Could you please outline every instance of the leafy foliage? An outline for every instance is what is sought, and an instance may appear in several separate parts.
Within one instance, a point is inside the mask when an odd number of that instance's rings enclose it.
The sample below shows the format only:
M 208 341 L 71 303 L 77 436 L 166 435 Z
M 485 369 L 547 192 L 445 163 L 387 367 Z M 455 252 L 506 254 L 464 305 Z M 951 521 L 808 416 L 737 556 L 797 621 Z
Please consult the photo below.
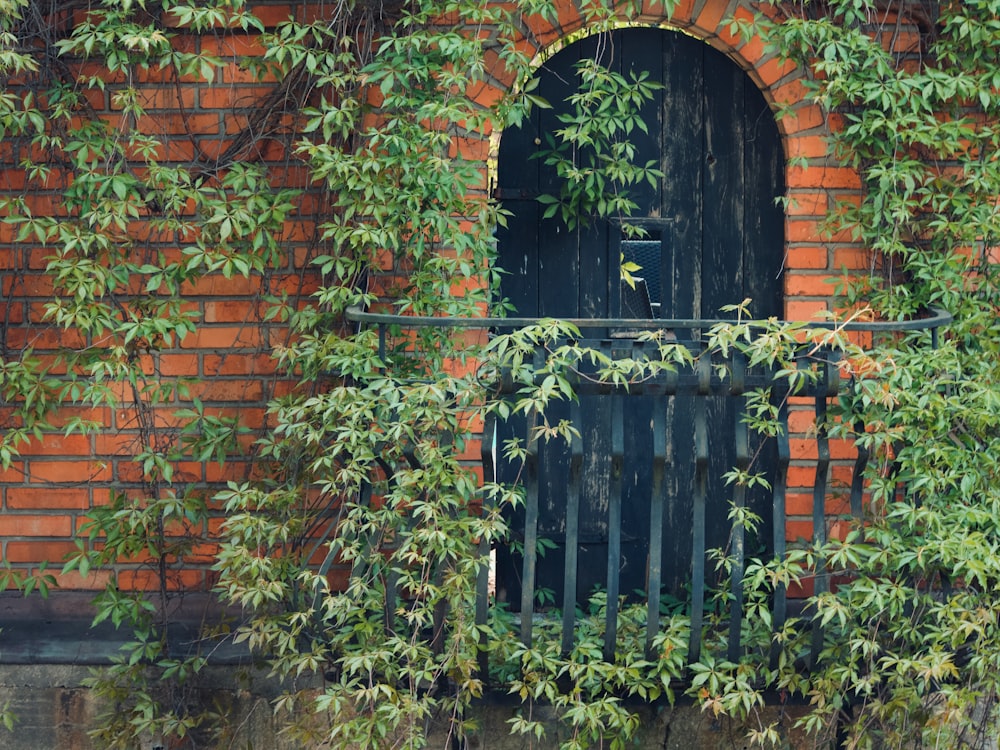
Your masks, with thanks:
M 542 218 L 558 217 L 571 231 L 598 218 L 626 218 L 638 207 L 627 191 L 630 186 L 645 180 L 655 186 L 662 172 L 652 160 L 643 165 L 635 164 L 636 148 L 629 138 L 634 131 L 649 132 L 641 113 L 642 106 L 650 100 L 659 85 L 649 80 L 648 71 L 626 77 L 609 69 L 598 59 L 584 59 L 575 65 L 580 82 L 577 90 L 568 99 L 573 111 L 558 116 L 563 127 L 545 135 L 547 147 L 535 155 L 554 168 L 560 187 L 559 195 L 541 195 L 538 200 L 546 206 Z
M 805 81 L 813 98 L 844 121 L 831 138 L 834 156 L 863 175 L 863 200 L 837 206 L 830 228 L 849 230 L 875 252 L 880 266 L 843 290 L 846 305 L 895 320 L 944 306 L 957 320 L 931 357 L 926 333 L 881 340 L 865 354 L 838 335 L 739 319 L 711 330 L 703 357 L 735 350 L 778 371 L 793 393 L 811 373 L 794 362 L 804 338 L 847 350 L 858 382 L 829 428 L 871 450 L 869 515 L 840 540 L 745 565 L 744 655 L 730 662 L 722 642 L 731 603 L 722 587 L 704 629 L 704 651 L 687 672 L 688 619 L 674 612 L 647 654 L 640 609 L 620 607 L 618 648 L 612 661 L 600 659 L 607 602 L 598 595 L 580 618 L 574 651 L 562 654 L 556 629 L 542 622 L 531 647 L 521 644 L 502 611 L 485 625 L 474 617 L 475 588 L 488 563 L 484 550 L 507 539 L 505 510 L 521 502 L 520 488 L 480 483 L 465 453 L 484 415 L 523 412 L 536 419 L 538 439 L 572 439 L 572 426 L 545 420 L 550 405 L 572 397 L 574 377 L 624 387 L 698 364 L 698 354 L 651 336 L 658 357 L 613 360 L 577 344 L 578 332 L 554 321 L 488 341 L 443 326 L 393 327 L 383 339 L 344 320 L 358 306 L 420 316 L 476 317 L 494 305 L 493 231 L 505 214 L 486 194 L 488 137 L 542 103 L 529 89 L 484 97 L 496 77 L 527 81 L 532 62 L 520 39 L 531 16 L 554 19 L 557 5 L 546 0 L 501 4 L 456 0 L 386 4 L 336 2 L 318 21 L 289 20 L 267 29 L 243 1 L 122 0 L 91 5 L 68 25 L 50 23 L 39 1 L 0 0 L 0 138 L 21 149 L 27 186 L 0 206 L 17 244 L 44 249 L 53 294 L 43 313 L 67 346 L 40 352 L 3 341 L 1 466 L 7 468 L 26 444 L 59 430 L 89 434 L 103 427 L 77 415 L 107 408 L 128 426 L 135 479 L 93 512 L 63 573 L 108 573 L 97 616 L 135 632 L 118 661 L 92 683 L 113 709 L 94 734 L 105 747 L 132 747 L 140 736 L 188 744 L 221 716 L 188 705 L 205 655 L 173 653 L 167 611 L 186 561 L 213 554 L 219 594 L 248 614 L 235 636 L 265 657 L 290 689 L 277 706 L 290 711 L 289 735 L 342 747 L 421 746 L 430 720 L 443 718 L 450 739 L 471 730 L 464 711 L 494 678 L 524 702 L 511 731 L 540 739 L 545 730 L 532 711 L 542 701 L 558 708 L 565 747 L 624 746 L 637 726 L 623 698 L 672 699 L 678 677 L 708 712 L 748 719 L 757 744 L 780 743 L 778 729 L 759 720 L 765 689 L 805 696 L 815 709 L 802 722 L 821 740 L 844 730 L 857 747 L 974 743 L 992 718 L 1000 650 L 997 607 L 1000 432 L 997 227 L 1000 6 L 995 0 L 944 3 L 933 20 L 906 5 L 895 18 L 867 0 L 779 6 L 783 16 L 744 27 L 815 75 Z M 256 327 L 293 385 L 272 400 L 266 430 L 253 436 L 253 473 L 218 492 L 184 475 L 184 466 L 242 458 L 249 446 L 248 425 L 199 401 L 198 385 L 166 374 L 161 358 L 202 329 L 185 296 L 207 279 L 248 279 L 262 290 Z M 629 134 L 646 129 L 637 113 L 653 85 L 584 60 L 581 88 L 542 157 L 564 181 L 544 211 L 576 231 L 594 215 L 626 217 L 634 210 L 627 188 L 660 175 L 655 164 L 633 165 Z M 167 160 L 169 134 L 154 129 L 141 90 L 144 75 L 210 84 L 231 67 L 277 86 L 219 155 Z M 307 189 L 325 206 L 313 269 L 322 284 L 310 298 L 281 292 L 278 273 L 292 262 L 281 234 Z M 768 603 L 775 592 L 820 572 L 842 581 L 773 633 Z M 258 158 L 263 141 L 292 123 L 284 145 L 309 167 L 309 185 L 290 185 Z M 232 60 L 190 50 L 182 36 L 244 33 L 260 34 L 261 54 Z M 586 2 L 581 10 L 592 29 L 640 14 L 643 3 Z M 751 428 L 770 437 L 780 428 L 771 393 L 751 395 Z M 899 27 L 912 20 L 921 31 L 919 50 L 890 52 Z M 44 570 L 26 578 L 5 572 L 0 585 L 46 589 L 53 581 Z M 813 622 L 824 626 L 820 656 L 808 672 L 801 669 Z M 118 119 L 92 112 L 87 96 L 106 90 Z M 501 375 L 519 384 L 515 398 L 497 398 L 488 386 Z M 207 530 L 221 508 L 225 513 L 218 550 L 208 547 Z M 718 575 L 741 575 L 721 549 Z M 39 193 L 58 195 L 54 211 L 38 210 Z M 321 673 L 323 689 L 299 689 L 299 680 Z M 762 480 L 743 468 L 730 478 L 745 485 Z M 486 647 L 492 673 L 478 671 Z
M 850 747 L 975 746 L 995 725 L 996 677 L 986 665 L 997 659 L 995 509 L 997 498 L 999 328 L 996 197 L 1000 192 L 997 167 L 996 45 L 995 2 L 941 3 L 937 17 L 924 17 L 919 8 L 899 7 L 897 19 L 866 3 L 830 2 L 819 15 L 791 14 L 779 23 L 763 22 L 759 27 L 774 48 L 817 74 L 808 83 L 811 97 L 844 119 L 831 138 L 833 153 L 863 176 L 863 200 L 837 207 L 832 226 L 849 230 L 873 250 L 881 266 L 869 277 L 855 279 L 844 291 L 847 305 L 865 302 L 889 320 L 919 314 L 929 306 L 944 307 L 956 317 L 948 335 L 928 357 L 926 336 L 914 335 L 876 342 L 871 373 L 840 406 L 846 416 L 838 430 L 850 435 L 849 424 L 865 425 L 853 438 L 873 453 L 870 468 L 871 504 L 866 522 L 822 551 L 830 572 L 846 577 L 835 590 L 812 601 L 818 617 L 829 625 L 822 657 L 807 688 L 816 709 L 804 722 L 816 732 L 829 732 L 846 717 Z M 882 42 L 896 39 L 904 23 L 919 29 L 918 46 L 898 52 Z

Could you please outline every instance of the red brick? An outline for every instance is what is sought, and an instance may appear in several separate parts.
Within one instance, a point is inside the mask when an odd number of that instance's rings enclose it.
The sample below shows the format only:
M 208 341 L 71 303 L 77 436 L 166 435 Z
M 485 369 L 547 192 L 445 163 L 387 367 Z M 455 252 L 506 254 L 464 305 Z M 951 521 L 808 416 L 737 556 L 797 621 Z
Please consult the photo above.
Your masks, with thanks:
M 155 112 L 139 119 L 138 129 L 141 133 L 157 136 L 171 136 L 209 134 L 218 134 L 220 126 L 220 118 L 217 113 L 207 114 L 167 113 Z
M 244 379 L 234 380 L 210 379 L 191 386 L 191 395 L 200 399 L 205 402 L 226 401 L 249 402 L 257 402 L 262 400 L 262 384 L 257 380 L 250 380 Z
M 861 179 L 856 171 L 848 167 L 831 167 L 823 165 L 789 167 L 786 177 L 789 189 L 797 188 L 838 190 L 842 188 L 857 189 L 861 188 Z
M 260 40 L 260 36 L 256 34 L 229 34 L 231 35 L 209 37 L 205 36 L 199 37 L 202 53 L 218 57 L 239 57 L 244 56 L 248 57 L 261 56 L 265 50 Z
M 42 441 L 34 440 L 27 444 L 20 447 L 19 453 L 24 456 L 40 456 L 44 455 L 59 456 L 90 456 L 92 452 L 91 440 L 88 436 L 77 434 L 66 435 L 57 433 L 50 433 L 43 436 Z
M 169 376 L 193 376 L 199 373 L 199 363 L 200 355 L 194 354 L 163 353 L 159 355 L 158 362 L 159 370 L 162 375 Z
M 824 247 L 793 247 L 788 250 L 786 258 L 786 268 L 791 269 L 824 269 L 828 267 L 829 251 Z
M 755 35 L 745 41 L 743 45 L 739 47 L 738 52 L 740 57 L 750 65 L 754 66 L 761 61 L 766 53 L 765 47 L 763 42 L 759 36 Z M 763 86 L 763 82 L 755 68 L 751 73 L 759 85 Z
M 825 137 L 817 135 L 804 135 L 797 137 L 791 137 L 787 139 L 788 151 L 788 158 L 792 159 L 797 158 L 816 158 L 826 156 L 829 151 L 829 142 Z
M 174 472 L 173 479 L 174 483 L 195 482 L 203 482 L 203 468 L 201 464 L 192 461 L 174 463 Z M 118 481 L 133 484 L 142 484 L 146 478 L 140 465 L 134 461 L 119 459 L 116 463 L 116 472 Z
M 71 542 L 38 541 L 24 542 L 11 541 L 6 544 L 4 558 L 6 562 L 14 564 L 21 563 L 39 563 L 44 561 L 52 563 L 63 560 L 77 549 L 75 544 Z
M 264 24 L 265 28 L 273 28 L 287 21 L 291 18 L 294 18 L 295 14 L 291 5 L 275 5 L 271 6 L 254 6 L 250 12 L 255 16 Z
M 207 349 L 224 350 L 244 348 L 259 348 L 261 344 L 261 334 L 259 328 L 248 326 L 204 326 L 192 333 L 187 335 L 180 344 L 183 349 Z
M 785 311 L 786 319 L 796 321 L 805 321 L 819 319 L 827 319 L 823 316 L 817 317 L 817 314 L 828 310 L 826 301 L 798 300 L 786 300 L 785 307 Z
M 276 362 L 269 354 L 251 355 L 204 354 L 203 374 L 206 378 L 221 375 L 270 375 L 276 371 Z
M 778 120 L 779 128 L 783 134 L 789 135 L 803 131 L 810 130 L 823 126 L 826 121 L 826 116 L 822 109 L 818 106 L 804 103 L 789 110 L 784 110 Z
M 86 407 L 64 406 L 49 420 L 56 429 L 64 427 L 72 420 L 82 420 L 102 425 L 110 424 L 111 420 L 111 411 L 103 407 Z
M 669 18 L 670 22 L 681 26 L 688 26 L 692 20 L 692 13 L 695 0 L 679 0 Z M 656 2 L 655 6 L 659 14 L 662 14 L 662 3 Z
M 62 590 L 99 590 L 105 588 L 111 579 L 111 572 L 102 570 L 92 570 L 87 577 L 83 577 L 76 571 L 72 571 L 68 573 L 61 573 L 52 571 L 56 578 L 58 587 Z
M 740 46 L 744 41 L 744 37 L 740 35 L 739 30 L 735 33 L 731 32 L 731 28 L 730 19 L 753 22 L 755 16 L 750 11 L 743 7 L 737 7 L 731 17 L 726 17 L 725 22 L 720 24 L 717 33 L 720 40 L 731 50 Z
M 809 90 L 801 79 L 797 78 L 776 87 L 772 87 L 770 91 L 774 101 L 779 104 L 784 106 L 800 104 L 808 101 Z
M 205 301 L 204 306 L 204 322 L 209 323 L 239 323 L 251 320 L 259 320 L 259 316 L 254 313 L 255 305 L 253 299 L 244 299 L 242 300 L 223 300 Z
M 95 436 L 95 455 L 103 457 L 124 456 L 134 456 L 141 448 L 141 436 L 136 432 L 131 433 L 125 432 L 116 432 L 106 429 Z
M 228 279 L 221 275 L 211 275 L 200 279 L 192 284 L 186 286 L 185 291 L 188 295 L 199 296 L 238 296 L 251 297 L 259 291 L 259 280 L 249 279 L 239 276 L 234 276 Z
M 716 34 L 720 29 L 720 25 L 726 13 L 728 4 L 725 0 L 707 0 L 699 15 L 693 21 L 693 27 L 710 35 Z
M 198 101 L 201 109 L 223 109 L 244 108 L 257 103 L 262 103 L 272 92 L 274 88 L 263 86 L 238 86 L 232 87 L 213 86 L 200 88 Z
M 800 539 L 811 540 L 813 531 L 812 521 L 803 520 L 787 520 L 785 525 L 786 529 L 786 538 L 790 541 L 795 541 Z
M 55 488 L 17 487 L 8 489 L 6 505 L 8 509 L 20 510 L 75 509 L 85 509 L 90 507 L 89 490 L 81 488 Z
M 786 514 L 789 516 L 797 516 L 808 517 L 812 515 L 813 509 L 813 499 L 811 494 L 805 493 L 788 493 L 786 497 Z
M 159 87 L 149 86 L 139 88 L 136 97 L 137 103 L 148 112 L 152 110 L 163 110 L 192 109 L 195 105 L 195 90 L 190 87 L 179 87 L 171 85 L 164 85 Z M 121 92 L 113 92 L 111 96 L 111 110 L 122 110 Z
M 872 254 L 870 250 L 859 247 L 839 247 L 834 250 L 833 266 L 835 270 L 845 268 L 849 270 L 866 270 L 872 267 Z
M 809 597 L 814 594 L 814 578 L 804 578 L 801 582 L 789 585 L 787 592 L 788 599 L 801 599 Z
M 69 515 L 48 515 L 6 513 L 0 516 L 0 537 L 57 537 L 68 538 L 72 532 L 72 521 Z
M 46 460 L 32 459 L 28 464 L 28 474 L 32 482 L 67 483 L 78 484 L 82 482 L 95 482 L 108 481 L 111 477 L 110 466 L 104 463 L 93 461 L 65 460 Z
M 852 240 L 851 232 L 847 229 L 831 234 L 826 227 L 823 220 L 809 220 L 788 218 L 786 222 L 786 241 L 791 242 L 814 242 L 826 240 L 843 242 Z
M 832 296 L 836 290 L 835 283 L 839 280 L 826 273 L 816 274 L 807 274 L 800 272 L 790 272 L 785 274 L 785 286 L 786 294 L 794 296 L 812 296 L 825 297 Z
M 205 466 L 206 481 L 214 483 L 220 482 L 237 481 L 245 481 L 251 474 L 254 467 L 246 461 L 232 459 L 222 466 L 215 462 L 210 463 Z

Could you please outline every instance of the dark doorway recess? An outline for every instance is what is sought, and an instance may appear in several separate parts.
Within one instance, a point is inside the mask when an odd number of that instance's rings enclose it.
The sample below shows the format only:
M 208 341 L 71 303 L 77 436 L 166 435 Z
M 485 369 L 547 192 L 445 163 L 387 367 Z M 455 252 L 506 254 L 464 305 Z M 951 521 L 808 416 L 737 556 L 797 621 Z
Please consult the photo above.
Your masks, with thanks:
M 775 200 L 784 194 L 784 159 L 776 123 L 759 90 L 737 65 L 701 41 L 664 29 L 629 28 L 575 42 L 548 60 L 538 72 L 537 93 L 553 105 L 552 109 L 537 108 L 521 128 L 504 131 L 499 150 L 498 197 L 512 214 L 508 227 L 498 232 L 498 266 L 504 270 L 501 292 L 522 316 L 589 318 L 637 317 L 682 318 L 721 318 L 720 307 L 750 298 L 753 317 L 782 316 L 783 209 Z M 640 207 L 631 220 L 648 231 L 640 241 L 624 240 L 617 221 L 593 221 L 584 229 L 569 231 L 558 218 L 543 219 L 538 195 L 559 193 L 555 171 L 531 156 L 545 145 L 545 135 L 561 127 L 557 118 L 579 81 L 573 68 L 578 59 L 595 58 L 621 72 L 646 71 L 663 86 L 642 113 L 650 132 L 634 132 L 639 163 L 654 159 L 665 176 L 654 185 L 642 184 L 631 192 Z M 625 398 L 625 474 L 622 480 L 620 592 L 645 590 L 649 550 L 649 498 L 653 408 L 666 408 L 667 473 L 663 539 L 663 594 L 683 598 L 692 565 L 691 504 L 694 464 L 692 405 L 677 395 L 654 405 L 650 396 Z M 609 491 L 611 485 L 611 402 L 607 397 L 581 396 L 580 422 L 584 451 L 578 544 L 577 601 L 583 603 L 594 589 L 606 588 Z M 538 456 L 539 536 L 555 545 L 538 561 L 536 587 L 550 589 L 561 605 L 566 539 L 565 497 L 571 454 L 563 445 L 542 446 Z M 721 476 L 735 465 L 733 442 L 737 410 L 723 397 L 709 399 L 710 476 L 706 526 L 707 547 L 725 547 L 730 533 L 729 502 L 732 493 Z M 520 595 L 521 555 L 505 550 L 498 557 L 498 595 L 516 608 Z M 639 263 L 651 306 L 621 291 L 620 257 Z M 770 545 L 769 492 L 749 496 L 748 504 L 765 518 L 758 535 L 748 543 L 748 554 L 764 552 Z M 774 462 L 769 447 L 750 446 L 761 468 Z M 499 478 L 512 480 L 519 468 L 499 462 Z M 507 435 L 524 433 L 524 425 L 509 423 L 502 428 Z M 523 518 L 513 517 L 515 532 Z

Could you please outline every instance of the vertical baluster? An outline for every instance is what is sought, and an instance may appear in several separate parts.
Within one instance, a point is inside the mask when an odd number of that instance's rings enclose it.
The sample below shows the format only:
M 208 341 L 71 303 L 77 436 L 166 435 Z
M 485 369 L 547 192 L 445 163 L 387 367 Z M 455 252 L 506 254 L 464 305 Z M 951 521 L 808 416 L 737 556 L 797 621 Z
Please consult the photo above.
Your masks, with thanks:
M 816 426 L 817 460 L 813 494 L 813 541 L 816 548 L 827 542 L 825 508 L 825 500 L 829 479 L 830 456 L 828 434 L 826 423 L 828 393 L 830 380 L 830 371 L 836 367 L 827 361 L 822 364 L 823 383 L 817 387 L 815 402 L 815 416 Z M 825 564 L 818 555 L 814 583 L 815 594 L 819 595 L 829 591 L 829 582 Z M 823 631 L 818 618 L 812 625 L 811 655 L 813 665 L 817 663 L 823 640 Z
M 383 616 L 383 623 L 387 633 L 392 632 L 394 628 L 394 612 L 396 604 L 396 590 L 394 585 L 396 578 L 392 567 L 390 566 L 387 575 L 385 594 L 385 606 Z M 366 576 L 366 569 L 372 556 L 373 548 L 382 548 L 382 539 L 376 537 L 374 533 L 366 538 L 362 552 L 354 561 L 351 571 L 351 579 Z M 362 483 L 359 496 L 359 504 L 370 507 L 373 493 L 372 483 L 366 481 Z M 387 476 L 391 476 L 384 467 Z M 332 559 L 330 554 L 327 559 Z
M 578 565 L 579 537 L 579 521 L 583 448 L 580 433 L 583 427 L 580 402 L 576 400 L 570 404 L 570 420 L 576 430 L 571 440 L 571 455 L 569 481 L 567 493 L 564 583 L 563 595 L 562 650 L 565 654 L 572 650 L 575 624 Z
M 435 604 L 433 615 L 432 651 L 436 654 L 443 654 L 447 627 L 449 605 L 447 599 L 442 599 Z M 439 558 L 433 562 L 436 568 L 433 578 L 434 587 L 440 587 L 444 580 L 446 568 L 452 565 L 445 559 Z M 454 435 L 449 431 L 443 431 L 439 438 L 440 446 L 446 446 L 451 445 Z
M 482 627 L 488 623 L 489 611 L 489 579 L 492 561 L 490 541 L 485 536 L 480 539 L 478 552 L 480 559 L 480 566 L 477 573 L 476 613 L 475 620 L 477 625 Z M 496 482 L 496 467 L 495 452 L 497 429 L 497 420 L 495 415 L 489 414 L 485 420 L 481 443 L 481 455 L 484 483 Z M 489 664 L 485 628 L 480 631 L 480 648 L 478 656 L 480 679 L 487 680 Z M 495 498 L 488 493 L 484 493 L 482 513 L 487 516 L 495 510 Z
M 663 526 L 666 459 L 666 419 L 667 399 L 663 396 L 658 396 L 653 399 L 652 409 L 653 448 L 652 479 L 650 505 L 650 539 L 647 580 L 647 622 L 646 649 L 647 657 L 653 658 L 653 641 L 659 630 L 660 592 L 662 580 L 662 558 Z
M 532 640 L 532 624 L 536 566 L 537 562 L 537 539 L 539 508 L 538 463 L 538 443 L 534 428 L 534 419 L 532 415 L 527 421 L 527 452 L 524 469 L 525 481 L 525 517 L 521 601 L 521 640 L 523 644 L 530 647 Z
M 526 452 L 524 468 L 525 496 L 525 518 L 520 616 L 521 620 L 520 627 L 522 644 L 530 647 L 532 642 L 533 610 L 535 591 L 538 548 L 539 492 L 538 459 L 538 436 L 535 424 L 539 415 L 532 411 L 526 415 Z M 545 361 L 545 350 L 540 346 L 536 346 L 533 357 L 533 371 L 537 380 Z
M 697 364 L 698 380 L 698 393 L 694 405 L 695 439 L 695 454 L 696 458 L 694 495 L 692 513 L 692 592 L 689 661 L 694 662 L 700 658 L 701 634 L 704 615 L 705 575 L 705 536 L 708 459 L 707 414 L 707 397 L 710 393 L 711 373 L 711 362 L 707 353 L 703 352 Z
M 787 480 L 790 457 L 787 393 L 779 389 L 773 396 L 779 400 L 778 417 L 780 429 L 776 437 L 777 461 L 772 492 L 772 535 L 775 560 L 783 560 L 786 553 L 786 506 Z M 779 583 L 775 588 L 773 601 L 772 620 L 774 632 L 780 631 L 784 626 L 787 616 L 787 599 L 785 586 Z M 780 647 L 774 642 L 771 653 L 771 668 L 777 668 Z
M 327 552 L 317 571 L 319 577 L 324 580 L 324 585 L 316 587 L 313 597 L 313 609 L 315 616 L 322 618 L 323 599 L 329 588 L 328 576 L 343 547 L 341 535 L 335 533 L 338 525 L 339 511 L 329 525 L 324 538 L 331 539 L 327 547 Z M 358 504 L 370 506 L 372 491 L 372 484 L 367 480 L 362 480 L 358 492 Z M 384 622 L 387 630 L 389 626 L 389 604 L 387 600 Z M 360 569 L 356 563 L 352 568 L 352 576 Z M 375 471 L 371 467 L 368 472 Z
M 623 485 L 624 437 L 624 413 L 623 396 L 617 393 L 611 396 L 612 420 L 612 460 L 609 493 L 608 526 L 608 555 L 606 623 L 604 650 L 604 658 L 608 661 L 613 661 L 617 637 L 617 625 L 619 586 L 619 577 L 621 561 L 621 509 Z
M 851 515 L 859 521 L 863 515 L 864 475 L 870 456 L 870 452 L 867 447 L 855 441 L 855 447 L 857 451 L 857 457 L 853 468 L 850 499 Z M 865 429 L 864 423 L 859 420 L 855 425 L 855 431 L 862 435 Z
M 743 583 L 743 575 L 745 564 L 745 529 L 739 512 L 746 507 L 746 484 L 738 481 L 733 487 L 733 502 L 736 513 L 732 527 L 731 550 L 732 564 L 730 586 L 730 598 L 731 602 L 728 658 L 734 662 L 738 661 L 741 650 L 742 609 L 744 600 Z M 731 391 L 734 402 L 735 423 L 734 427 L 736 470 L 744 474 L 749 468 L 749 441 L 748 426 L 744 420 L 745 408 L 745 398 L 743 394 L 745 386 L 746 360 L 742 353 L 734 352 L 732 366 L 732 380 Z

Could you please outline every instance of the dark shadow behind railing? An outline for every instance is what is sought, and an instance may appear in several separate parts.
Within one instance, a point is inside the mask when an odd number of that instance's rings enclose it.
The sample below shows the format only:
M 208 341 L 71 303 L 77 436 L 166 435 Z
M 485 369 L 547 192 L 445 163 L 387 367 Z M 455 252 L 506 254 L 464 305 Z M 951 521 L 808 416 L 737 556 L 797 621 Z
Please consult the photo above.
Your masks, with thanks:
M 621 477 L 624 472 L 625 400 L 637 395 L 651 398 L 652 455 L 649 494 L 649 544 L 647 574 L 645 647 L 650 656 L 661 625 L 660 605 L 663 547 L 672 541 L 663 538 L 664 484 L 671 470 L 665 445 L 667 404 L 670 399 L 685 399 L 693 404 L 694 483 L 691 500 L 690 621 L 689 664 L 700 659 L 706 611 L 706 510 L 709 488 L 709 400 L 722 397 L 737 400 L 733 428 L 736 468 L 745 470 L 750 460 L 750 441 L 745 416 L 745 394 L 754 389 L 771 386 L 781 427 L 772 456 L 769 523 L 773 546 L 770 553 L 780 560 L 787 554 L 786 536 L 788 471 L 791 460 L 787 380 L 776 379 L 767 371 L 749 367 L 741 353 L 732 351 L 726 362 L 698 356 L 695 367 L 667 374 L 627 388 L 581 380 L 576 386 L 578 394 L 610 399 L 611 481 L 607 514 L 607 602 L 605 610 L 604 659 L 613 660 L 617 639 L 622 499 Z M 802 366 L 811 368 L 816 376 L 793 395 L 811 400 L 815 422 L 815 479 L 812 491 L 812 542 L 823 545 L 827 536 L 826 499 L 830 489 L 831 452 L 826 426 L 828 402 L 851 385 L 842 379 L 838 351 L 812 349 Z M 584 447 L 578 432 L 569 444 L 569 474 L 565 492 L 565 553 L 562 583 L 561 643 L 564 653 L 572 650 L 577 622 L 576 606 L 580 511 L 583 489 Z M 539 506 L 537 439 L 524 435 L 527 450 L 522 477 L 525 489 L 519 606 L 519 639 L 531 646 L 536 612 L 536 583 Z M 696 356 L 702 351 L 701 335 L 717 323 L 734 323 L 730 320 L 575 319 L 562 321 L 599 337 L 579 343 L 634 355 L 643 345 L 613 335 L 617 332 L 672 330 Z M 346 315 L 351 322 L 378 328 L 380 356 L 383 362 L 391 329 L 411 330 L 423 327 L 510 331 L 540 323 L 534 318 L 476 318 L 420 317 L 366 312 L 353 307 Z M 742 524 L 734 523 L 731 538 L 730 612 L 726 650 L 728 660 L 737 662 L 742 652 L 742 581 L 747 561 Z M 929 331 L 931 348 L 937 347 L 939 329 L 952 321 L 948 313 L 934 311 L 924 318 L 899 322 L 808 323 L 808 327 L 891 335 L 907 331 Z M 853 463 L 849 505 L 853 517 L 862 518 L 865 468 L 870 456 L 860 445 Z M 497 476 L 497 420 L 489 418 L 482 435 L 482 462 L 487 481 Z M 488 566 L 482 566 L 477 588 L 476 624 L 485 625 L 490 617 L 491 595 Z M 790 613 L 785 588 L 777 587 L 771 602 L 772 630 L 781 629 Z M 817 621 L 811 635 L 813 663 L 822 648 L 823 634 Z M 813 578 L 815 593 L 829 591 L 828 574 L 820 567 Z M 569 421 L 580 424 L 580 399 L 569 404 Z M 731 501 L 738 508 L 746 502 L 745 490 L 736 486 Z M 512 396 L 514 384 L 498 384 L 500 396 Z M 488 675 L 485 651 L 480 668 Z M 720 377 L 718 365 L 723 365 L 728 377 Z M 487 557 L 491 551 L 484 544 L 480 553 Z

